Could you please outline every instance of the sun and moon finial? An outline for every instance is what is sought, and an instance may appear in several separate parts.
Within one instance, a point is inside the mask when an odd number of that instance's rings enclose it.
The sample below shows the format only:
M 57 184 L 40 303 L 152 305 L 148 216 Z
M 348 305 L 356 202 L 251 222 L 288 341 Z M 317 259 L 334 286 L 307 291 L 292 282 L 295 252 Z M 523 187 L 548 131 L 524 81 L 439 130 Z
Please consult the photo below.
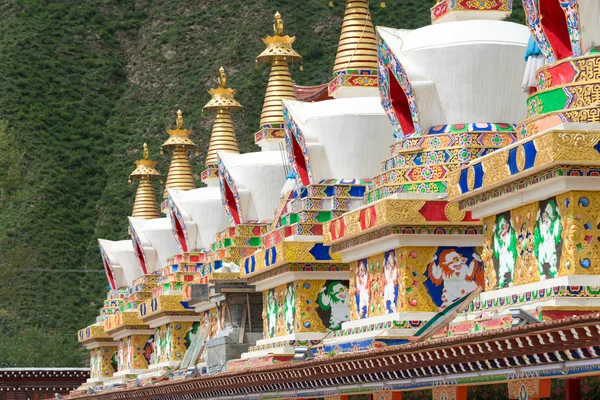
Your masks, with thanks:
M 147 143 L 144 143 L 143 146 L 143 158 L 144 160 L 148 160 L 149 158 L 149 151 Z
M 284 23 L 279 12 L 276 12 L 275 17 L 274 25 L 273 26 L 274 34 L 277 36 L 281 36 L 283 33 L 284 27 Z
M 177 112 L 177 129 L 183 129 L 183 125 L 184 121 L 182 116 L 182 112 L 183 111 L 179 110 Z

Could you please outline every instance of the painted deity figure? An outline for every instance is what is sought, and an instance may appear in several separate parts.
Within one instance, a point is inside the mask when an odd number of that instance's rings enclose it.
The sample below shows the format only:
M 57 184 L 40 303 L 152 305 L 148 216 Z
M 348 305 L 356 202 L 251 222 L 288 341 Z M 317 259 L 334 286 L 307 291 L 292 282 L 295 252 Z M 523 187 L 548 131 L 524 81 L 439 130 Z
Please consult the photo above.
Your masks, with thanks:
M 515 232 L 510 223 L 503 215 L 498 218 L 494 230 L 493 253 L 499 265 L 498 272 L 498 287 L 501 288 L 508 286 L 512 286 L 512 278 L 514 273 L 517 256 L 516 242 L 517 243 Z
M 384 302 L 387 314 L 396 313 L 396 305 L 398 294 L 398 269 L 397 267 L 395 251 L 390 251 L 385 254 L 384 269 L 384 276 L 385 280 L 384 293 Z
M 290 334 L 294 332 L 294 326 L 295 304 L 295 295 L 293 289 L 293 284 L 288 284 L 286 288 L 284 306 L 284 314 L 286 330 L 287 333 Z
M 534 232 L 534 245 L 535 254 L 537 258 L 540 277 L 544 281 L 546 277 L 555 278 L 558 271 L 558 265 L 557 250 L 561 241 L 562 227 L 561 217 L 557 209 L 556 203 L 551 199 L 546 205 L 543 211 L 538 210 L 537 221 Z M 543 272 L 545 264 L 549 266 L 547 274 Z
M 157 363 L 164 361 L 163 357 L 165 344 L 164 341 L 164 334 L 163 329 L 165 329 L 161 327 L 156 330 L 155 339 L 155 347 L 154 362 Z
M 268 337 L 274 337 L 276 333 L 277 308 L 277 304 L 274 293 L 272 289 L 268 291 L 267 300 L 267 308 L 266 306 L 267 316 L 266 314 L 267 321 Z
M 480 268 L 481 259 L 477 253 L 472 254 L 473 259 L 468 264 L 468 259 L 459 253 L 454 249 L 447 249 L 442 251 L 439 257 L 436 254 L 429 266 L 428 271 L 429 279 L 437 286 L 443 285 L 442 300 L 442 304 L 439 308 L 445 308 L 474 290 L 478 287 L 476 279 L 477 274 Z
M 101 375 L 101 349 L 97 349 L 92 352 L 92 354 L 90 366 L 90 374 L 91 378 L 99 378 Z
M 168 323 L 166 329 L 165 333 L 164 346 L 165 361 L 170 361 L 171 357 L 171 348 L 172 334 L 171 329 L 172 331 L 172 325 Z
M 149 338 L 143 349 L 144 358 L 145 358 L 148 365 L 154 364 L 155 354 L 154 340 L 154 336 L 153 335 L 149 337 Z
M 368 317 L 369 299 L 369 278 L 368 273 L 367 260 L 363 259 L 358 262 L 358 266 L 356 276 L 356 301 L 358 314 L 359 318 L 363 319 Z
M 122 340 L 118 342 L 117 356 L 119 368 L 120 370 L 124 370 L 125 368 L 124 349 L 124 340 Z
M 323 287 L 320 292 L 317 301 L 321 309 L 325 311 L 331 311 L 329 322 L 329 330 L 337 330 L 341 329 L 342 323 L 348 321 L 350 318 L 350 295 L 347 286 L 338 281 L 334 281 Z

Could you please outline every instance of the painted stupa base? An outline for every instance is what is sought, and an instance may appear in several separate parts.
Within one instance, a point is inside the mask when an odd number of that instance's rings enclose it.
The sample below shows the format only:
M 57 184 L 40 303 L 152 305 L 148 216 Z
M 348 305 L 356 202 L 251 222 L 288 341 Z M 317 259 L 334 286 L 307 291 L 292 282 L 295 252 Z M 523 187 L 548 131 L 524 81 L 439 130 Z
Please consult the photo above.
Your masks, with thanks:
M 261 357 L 276 349 L 285 349 L 277 354 L 289 354 L 289 348 L 299 342 L 313 344 L 318 343 L 331 331 L 340 329 L 342 323 L 350 319 L 350 298 L 348 290 L 348 272 L 321 273 L 299 272 L 296 278 L 307 278 L 312 276 L 313 279 L 299 279 L 285 282 L 291 277 L 283 275 L 261 284 L 266 287 L 263 291 L 263 325 L 264 339 L 257 341 L 257 345 L 249 349 L 253 354 L 245 357 Z
M 176 256 L 170 259 L 167 266 L 162 269 L 158 278 L 156 288 L 152 291 L 153 299 L 162 295 L 174 295 L 183 293 L 186 285 L 202 277 L 204 254 L 201 253 L 192 255 L 189 252 Z
M 340 180 L 331 182 L 327 181 L 300 188 L 296 191 L 291 191 L 285 196 L 267 233 L 263 236 L 262 241 L 265 247 L 270 248 L 283 241 L 321 241 L 324 223 L 362 205 L 362 199 L 370 180 Z
M 379 92 L 378 87 L 379 83 L 377 70 L 346 70 L 336 74 L 332 81 L 328 85 L 328 90 L 329 96 L 336 98 L 363 97 L 379 97 Z
M 118 342 L 97 342 L 95 343 L 85 343 L 86 346 L 90 352 L 90 378 L 86 381 L 89 385 L 93 386 L 101 384 L 105 381 L 112 378 L 118 369 L 118 362 L 116 358 L 116 354 L 118 349 Z
M 408 339 L 427 323 L 431 318 L 435 316 L 436 312 L 396 312 L 394 313 L 361 319 L 351 320 L 343 323 L 341 329 L 328 336 L 323 342 L 323 346 L 317 347 L 319 355 L 369 350 L 404 344 L 408 343 Z
M 280 146 L 285 139 L 285 135 L 284 124 L 277 124 L 263 125 L 259 131 L 255 133 L 254 138 L 256 146 L 257 144 L 261 149 L 263 151 L 280 151 Z
M 137 310 L 131 311 L 121 311 L 104 321 L 105 330 L 118 344 L 116 356 L 117 368 L 116 372 L 113 374 L 113 378 L 119 378 L 119 383 L 125 383 L 130 377 L 146 372 L 154 349 L 154 329 L 150 329 L 149 326 L 143 323 L 140 318 Z
M 143 275 L 133 281 L 131 285 L 127 289 L 127 297 L 123 309 L 124 311 L 133 310 L 137 311 L 139 306 L 153 297 L 153 292 L 157 287 L 159 276 L 155 274 L 150 275 Z
M 493 20 L 503 20 L 510 16 L 512 12 L 513 0 L 497 0 L 481 1 L 459 0 L 438 0 L 437 4 L 431 8 L 431 20 L 433 24 L 442 22 L 463 21 L 478 19 Z
M 230 227 L 217 234 L 216 241 L 211 246 L 202 276 L 208 276 L 216 272 L 227 273 L 239 273 L 240 270 L 239 265 L 240 260 L 253 254 L 262 244 L 261 238 L 267 231 L 267 223 L 245 223 Z
M 385 252 L 395 247 L 406 246 L 428 246 L 436 244 L 443 246 L 475 247 L 480 245 L 482 232 L 481 222 L 473 218 L 470 212 L 460 211 L 457 205 L 440 199 L 436 194 L 395 194 L 384 199 L 347 213 L 327 223 L 324 227 L 324 244 L 331 246 L 332 253 L 341 255 L 344 262 L 354 261 L 358 259 Z
M 570 58 L 546 65 L 539 69 L 537 76 L 536 92 L 527 99 L 527 114 L 528 120 L 524 121 L 524 125 L 531 118 L 549 114 L 563 113 L 569 115 L 577 114 L 582 112 L 598 116 L 597 111 L 592 111 L 598 109 L 598 101 L 594 94 L 598 89 L 598 80 L 600 76 L 598 69 L 600 65 L 600 55 L 596 54 Z M 588 122 L 600 122 L 596 117 L 596 121 Z
M 446 178 L 449 173 L 467 164 L 472 160 L 489 154 L 509 144 L 516 142 L 515 129 L 514 125 L 503 123 L 473 123 L 433 126 L 425 135 L 415 134 L 407 136 L 390 147 L 391 157 L 381 162 L 381 173 L 373 179 L 373 187 L 365 195 L 365 203 L 371 203 L 397 193 L 438 193 L 442 196 L 447 190 Z
M 100 310 L 100 312 L 96 319 L 97 323 L 102 323 L 107 318 L 115 314 L 125 306 L 127 295 L 127 289 L 117 289 L 115 290 L 110 290 L 107 295 L 107 297 L 104 301 L 103 306 Z

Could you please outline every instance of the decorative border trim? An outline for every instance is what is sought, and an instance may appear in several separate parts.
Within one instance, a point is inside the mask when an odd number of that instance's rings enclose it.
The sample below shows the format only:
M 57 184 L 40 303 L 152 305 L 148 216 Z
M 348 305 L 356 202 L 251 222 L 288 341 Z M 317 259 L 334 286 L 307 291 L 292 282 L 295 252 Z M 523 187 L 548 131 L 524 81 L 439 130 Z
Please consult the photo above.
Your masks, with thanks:
M 295 139 L 302 151 L 302 156 L 305 162 L 307 176 L 311 186 L 314 182 L 309 156 L 303 133 L 291 116 L 287 107 L 283 106 L 283 113 L 285 121 L 285 134 L 286 150 L 289 162 L 294 173 L 298 186 L 304 186 L 301 177 L 297 164 L 296 165 L 293 149 L 293 140 Z
M 417 102 L 413 88 L 401 63 L 396 58 L 385 42 L 380 38 L 378 48 L 379 86 L 381 103 L 394 129 L 394 137 L 399 140 L 406 136 L 402 131 L 399 121 L 393 108 L 389 94 L 389 77 L 388 70 L 391 70 L 407 97 L 415 130 L 415 134 L 421 134 L 422 130 L 418 114 Z
M 241 208 L 239 196 L 235 182 L 230 175 L 221 158 L 219 156 L 218 159 L 219 181 L 220 187 L 222 204 L 229 218 L 232 225 L 237 225 L 229 207 L 226 194 L 225 185 L 227 185 L 234 197 L 235 202 L 240 222 L 240 224 L 243 220 L 242 210 Z

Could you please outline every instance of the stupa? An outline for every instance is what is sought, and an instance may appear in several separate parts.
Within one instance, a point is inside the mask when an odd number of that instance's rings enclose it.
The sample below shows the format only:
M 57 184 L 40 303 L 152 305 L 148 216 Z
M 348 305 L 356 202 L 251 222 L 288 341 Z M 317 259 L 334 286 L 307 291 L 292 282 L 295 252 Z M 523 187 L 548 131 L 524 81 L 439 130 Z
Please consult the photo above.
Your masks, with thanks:
M 332 81 L 312 87 L 294 84 L 289 66 L 301 61 L 279 13 L 257 61 L 272 65 L 258 132 L 254 135 L 261 152 L 239 154 L 230 112 L 240 109 L 223 68 L 206 109 L 216 114 L 202 179 L 207 186 L 195 190 L 187 151 L 193 143 L 180 118 L 171 139 L 185 142 L 173 159 L 168 177 L 179 172 L 181 186 L 168 186 L 161 219 L 151 193 L 154 163 L 145 156 L 132 176 L 141 181 L 130 221 L 131 241 L 99 241 L 110 290 L 96 323 L 79 332 L 79 340 L 90 350 L 91 378 L 71 398 L 132 399 L 311 399 L 342 400 L 459 399 L 593 399 L 600 391 L 600 261 L 597 256 L 600 201 L 600 110 L 597 97 L 600 60 L 600 4 L 595 0 L 524 0 L 528 26 L 502 21 L 512 13 L 512 0 L 438 0 L 431 9 L 432 25 L 413 30 L 374 27 L 367 0 L 347 0 Z M 523 61 L 533 54 L 544 57 L 536 73 Z

